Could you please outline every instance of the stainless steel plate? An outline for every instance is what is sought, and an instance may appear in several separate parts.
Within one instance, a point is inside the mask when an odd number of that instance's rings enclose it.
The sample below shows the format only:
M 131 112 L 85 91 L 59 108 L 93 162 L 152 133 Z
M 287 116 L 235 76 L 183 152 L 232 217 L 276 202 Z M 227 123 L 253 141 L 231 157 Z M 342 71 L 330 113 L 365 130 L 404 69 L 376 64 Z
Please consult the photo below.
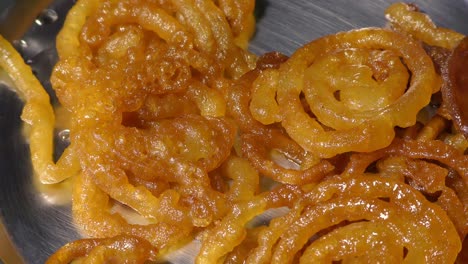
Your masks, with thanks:
M 0 218 L 16 250 L 26 263 L 44 263 L 48 256 L 64 244 L 79 237 L 72 224 L 70 213 L 70 203 L 58 204 L 49 202 L 53 197 L 42 194 L 34 187 L 27 143 L 22 136 L 20 118 L 22 103 L 10 89 L 7 79 L 0 76 Z M 255 53 L 260 54 L 270 51 L 277 50 L 289 55 L 300 46 L 316 38 L 324 35 L 355 28 L 385 25 L 384 10 L 392 0 L 363 0 L 357 1 L 335 0 L 257 0 L 257 13 L 258 17 L 257 32 L 249 48 Z M 67 11 L 73 4 L 74 0 L 58 0 L 53 2 L 46 11 L 40 12 L 47 1 L 22 1 L 0 0 L 0 32 L 6 34 L 15 41 L 16 46 L 33 69 L 46 88 L 50 91 L 49 75 L 56 59 L 54 42 L 55 37 L 62 24 Z M 467 0 L 413 0 L 421 9 L 429 14 L 438 25 L 451 28 L 468 35 L 468 7 Z M 0 225 L 0 257 L 12 264 L 22 261 L 16 256 L 13 248 L 9 248 L 7 238 L 2 235 L 2 229 Z M 192 263 L 192 250 L 187 249 L 171 260 L 175 263 Z M 36 12 L 28 16 L 20 9 L 26 7 Z M 32 23 L 25 35 L 21 25 Z M 57 139 L 59 153 L 64 143 Z

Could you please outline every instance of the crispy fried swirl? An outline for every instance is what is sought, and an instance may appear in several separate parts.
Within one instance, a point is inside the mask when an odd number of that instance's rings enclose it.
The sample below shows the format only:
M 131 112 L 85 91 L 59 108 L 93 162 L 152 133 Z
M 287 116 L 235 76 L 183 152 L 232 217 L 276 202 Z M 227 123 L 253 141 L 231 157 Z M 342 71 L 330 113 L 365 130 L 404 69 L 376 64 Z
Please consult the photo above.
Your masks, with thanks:
M 57 39 L 58 61 L 51 80 L 60 103 L 70 116 L 70 144 L 57 162 L 52 159 L 52 141 L 55 117 L 47 94 L 11 45 L 0 37 L 0 67 L 8 73 L 25 103 L 22 118 L 30 129 L 29 138 L 32 162 L 37 179 L 44 184 L 57 184 L 69 178 L 72 185 L 72 211 L 75 224 L 85 238 L 65 245 L 49 258 L 48 263 L 69 263 L 76 260 L 86 263 L 116 262 L 123 263 L 142 263 L 161 260 L 162 255 L 195 239 L 201 244 L 195 263 L 368 263 L 378 261 L 386 263 L 465 263 L 462 246 L 468 232 L 468 156 L 462 94 L 464 87 L 463 62 L 466 40 L 462 34 L 438 27 L 413 5 L 398 3 L 392 5 L 385 11 L 392 28 L 368 28 L 328 35 L 304 45 L 289 57 L 276 52 L 256 56 L 246 50 L 254 29 L 254 0 L 208 0 L 79 0 L 71 10 Z
M 290 136 L 302 147 L 320 157 L 332 157 L 338 154 L 351 151 L 369 152 L 388 146 L 394 137 L 393 127 L 407 127 L 415 124 L 418 111 L 428 104 L 432 93 L 440 90 L 440 78 L 436 75 L 432 62 L 420 45 L 412 40 L 400 34 L 383 29 L 369 28 L 330 35 L 314 41 L 297 50 L 278 70 L 276 91 L 268 94 L 276 97 L 278 109 L 258 109 L 254 112 L 264 112 L 266 116 L 259 120 L 267 124 L 265 118 L 280 122 Z M 307 113 L 303 105 L 302 94 L 306 100 L 311 113 Z M 265 76 L 260 81 L 267 80 L 264 85 L 271 85 L 269 78 Z M 266 96 L 258 92 L 253 96 Z M 408 71 L 412 73 L 408 81 Z

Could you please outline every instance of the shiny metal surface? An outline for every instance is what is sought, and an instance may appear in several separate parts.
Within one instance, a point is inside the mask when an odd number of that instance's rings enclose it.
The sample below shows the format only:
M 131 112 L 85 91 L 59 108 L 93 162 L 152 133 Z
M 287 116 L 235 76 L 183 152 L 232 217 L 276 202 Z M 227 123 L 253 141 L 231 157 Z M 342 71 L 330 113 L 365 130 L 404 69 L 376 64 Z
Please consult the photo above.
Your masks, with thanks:
M 73 226 L 70 214 L 70 204 L 64 200 L 58 203 L 53 189 L 44 193 L 38 192 L 33 181 L 27 142 L 22 136 L 20 118 L 22 103 L 9 87 L 8 79 L 0 73 L 0 217 L 15 247 L 26 263 L 44 263 L 48 256 L 65 243 L 78 238 L 78 234 Z M 392 0 L 364 0 L 356 1 L 334 0 L 257 0 L 257 10 L 258 20 L 256 36 L 251 43 L 251 50 L 258 54 L 273 50 L 277 50 L 289 55 L 297 48 L 311 40 L 324 35 L 354 28 L 385 25 L 384 10 Z M 49 75 L 56 59 L 54 48 L 54 38 L 60 27 L 67 12 L 74 0 L 56 0 L 49 8 L 49 13 L 45 12 L 29 26 L 29 31 L 20 39 L 23 30 L 21 26 L 16 27 L 11 15 L 15 1 L 10 0 L 0 0 L 0 31 L 5 35 L 7 29 L 9 36 L 16 39 L 16 46 L 24 56 L 46 88 L 50 91 Z M 468 35 L 468 4 L 464 0 L 412 0 L 424 11 L 428 13 L 438 25 L 452 28 Z M 0 232 L 0 258 L 12 264 L 21 262 L 20 258 L 14 254 L 13 249 L 7 247 L 8 241 Z M 192 263 L 192 256 L 196 245 L 192 245 L 171 257 L 170 261 L 174 263 Z M 57 139 L 57 154 L 64 145 Z
M 27 31 L 30 27 L 32 22 L 36 19 L 37 15 L 45 8 L 51 4 L 52 0 L 15 0 L 17 1 L 9 0 L 2 0 L 0 3 L 0 19 L 8 23 L 4 23 L 0 24 L 0 31 L 5 38 L 11 40 L 22 37 L 23 33 Z

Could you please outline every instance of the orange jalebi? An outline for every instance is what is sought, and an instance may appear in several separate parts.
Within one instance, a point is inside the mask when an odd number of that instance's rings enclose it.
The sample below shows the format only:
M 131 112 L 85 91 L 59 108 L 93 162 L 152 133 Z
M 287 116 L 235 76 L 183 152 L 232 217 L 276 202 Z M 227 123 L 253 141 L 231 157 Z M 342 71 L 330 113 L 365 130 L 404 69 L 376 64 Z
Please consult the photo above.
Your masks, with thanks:
M 387 8 L 385 12 L 385 16 L 393 28 L 405 34 L 409 34 L 415 38 L 424 42 L 430 45 L 451 49 L 453 49 L 457 46 L 459 41 L 464 37 L 464 35 L 449 29 L 437 27 L 432 21 L 428 15 L 423 13 L 418 10 L 417 6 L 404 3 L 395 3 Z
M 124 236 L 120 235 L 110 239 L 84 239 L 73 242 L 67 245 L 55 253 L 52 258 L 47 261 L 47 264 L 64 263 L 68 263 L 79 257 L 87 256 L 81 263 L 102 263 L 111 260 L 115 260 L 126 259 L 126 263 L 141 263 L 147 260 L 155 260 L 157 255 L 157 250 L 153 246 L 143 239 L 133 236 Z
M 407 127 L 415 124 L 418 111 L 428 104 L 432 93 L 440 89 L 440 78 L 436 75 L 432 62 L 419 44 L 408 38 L 389 30 L 370 28 L 341 33 L 321 38 L 306 45 L 294 53 L 290 59 L 279 68 L 276 96 L 281 115 L 281 123 L 290 136 L 305 149 L 320 157 L 332 157 L 338 154 L 351 151 L 367 152 L 375 150 L 389 145 L 394 136 L 393 126 Z M 314 117 L 305 112 L 301 99 L 302 92 Z M 411 73 L 411 80 L 406 79 L 408 69 Z M 401 65 L 400 57 L 408 68 Z M 367 55 L 375 59 L 368 62 Z M 368 89 L 367 97 L 361 95 Z M 411 87 L 405 88 L 409 80 Z M 377 90 L 382 92 L 372 93 Z
M 67 263 L 78 260 L 88 263 L 112 262 L 135 263 L 161 260 L 163 255 L 195 239 L 201 244 L 195 263 L 331 263 L 335 262 L 434 263 L 464 263 L 468 225 L 468 165 L 464 92 L 465 88 L 467 38 L 461 34 L 437 26 L 413 5 L 395 3 L 385 13 L 391 28 L 365 28 L 326 36 L 306 44 L 288 57 L 274 51 L 257 57 L 246 50 L 254 29 L 254 0 L 209 0 L 79 0 L 70 11 L 57 40 L 59 59 L 51 78 L 57 97 L 70 118 L 70 144 L 56 163 L 52 158 L 54 115 L 48 96 L 11 45 L 0 37 L 0 65 L 12 79 L 25 102 L 22 118 L 30 127 L 29 139 L 33 168 L 42 184 L 56 184 L 72 177 L 72 211 L 75 224 L 85 238 L 65 245 L 49 258 L 48 263 Z
M 85 234 L 94 237 L 110 237 L 121 234 L 135 235 L 147 240 L 159 249 L 168 249 L 177 245 L 181 238 L 190 239 L 195 227 L 206 227 L 225 214 L 227 200 L 224 194 L 213 189 L 210 184 L 209 172 L 221 166 L 229 156 L 234 143 L 236 128 L 225 116 L 226 109 L 224 95 L 230 80 L 251 69 L 254 56 L 236 45 L 234 38 L 244 38 L 249 34 L 251 5 L 246 5 L 244 10 L 236 10 L 237 22 L 228 22 L 219 8 L 212 1 L 104 1 L 89 3 L 85 0 L 76 4 L 69 14 L 57 43 L 60 60 L 53 73 L 52 80 L 61 103 L 72 112 L 71 142 L 80 141 L 77 153 L 81 156 L 82 172 L 75 184 L 73 211 L 77 223 Z M 149 221 L 150 225 L 131 224 L 124 218 L 105 209 L 115 203 L 124 204 Z M 238 29 L 235 37 L 230 30 L 231 26 Z M 77 52 L 68 48 L 74 44 Z M 108 99 L 100 100 L 105 94 Z M 245 23 L 238 18 L 246 18 Z M 181 103 L 174 107 L 173 102 Z M 84 14 L 88 19 L 82 20 Z

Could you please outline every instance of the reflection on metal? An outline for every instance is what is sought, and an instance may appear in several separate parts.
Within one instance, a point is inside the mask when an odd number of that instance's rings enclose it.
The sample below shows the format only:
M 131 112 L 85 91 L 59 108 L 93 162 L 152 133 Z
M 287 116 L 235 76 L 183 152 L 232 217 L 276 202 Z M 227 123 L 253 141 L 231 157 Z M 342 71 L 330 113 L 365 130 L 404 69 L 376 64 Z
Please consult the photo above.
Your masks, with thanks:
M 18 39 L 28 30 L 32 23 L 45 7 L 47 7 L 53 0 L 19 0 L 14 2 L 14 4 L 9 11 L 2 24 L 0 24 L 0 31 L 5 38 L 11 41 Z

